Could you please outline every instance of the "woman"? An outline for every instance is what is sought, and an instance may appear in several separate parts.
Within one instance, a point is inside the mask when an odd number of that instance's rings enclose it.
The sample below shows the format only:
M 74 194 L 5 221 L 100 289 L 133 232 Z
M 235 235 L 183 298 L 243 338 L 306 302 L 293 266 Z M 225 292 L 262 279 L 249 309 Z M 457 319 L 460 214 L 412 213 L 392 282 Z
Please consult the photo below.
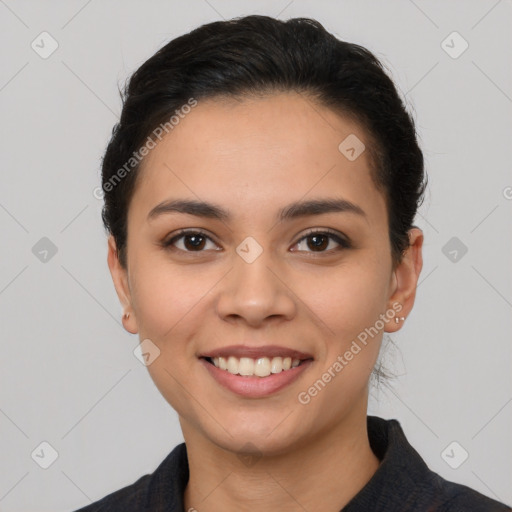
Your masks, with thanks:
M 155 472 L 81 510 L 166 511 L 296 510 L 349 511 L 500 511 L 510 507 L 432 473 L 406 439 L 398 421 L 367 416 L 369 380 L 378 357 L 383 333 L 399 331 L 412 308 L 422 263 L 423 232 L 412 224 L 425 187 L 422 153 L 417 143 L 414 124 L 378 59 L 362 47 L 338 40 L 312 19 L 294 19 L 284 22 L 262 16 L 207 24 L 168 43 L 134 73 L 125 92 L 123 111 L 103 159 L 104 222 L 109 233 L 108 262 L 123 312 L 124 328 L 140 337 L 141 358 L 162 395 L 178 413 L 185 441 L 171 452 Z

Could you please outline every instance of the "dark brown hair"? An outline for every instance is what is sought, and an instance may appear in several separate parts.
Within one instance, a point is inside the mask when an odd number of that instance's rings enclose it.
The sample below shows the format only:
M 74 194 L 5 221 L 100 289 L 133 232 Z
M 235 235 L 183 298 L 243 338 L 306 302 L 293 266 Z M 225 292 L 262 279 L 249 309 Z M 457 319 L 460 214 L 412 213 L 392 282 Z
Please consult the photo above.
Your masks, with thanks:
M 423 155 L 418 145 L 413 121 L 379 60 L 364 47 L 337 39 L 314 19 L 298 18 L 282 21 L 266 16 L 252 15 L 225 21 L 209 23 L 170 41 L 137 69 L 130 78 L 122 94 L 123 104 L 120 122 L 116 124 L 102 162 L 102 186 L 104 194 L 103 220 L 106 230 L 114 236 L 121 265 L 126 265 L 127 215 L 140 164 L 134 156 L 155 129 L 191 100 L 224 96 L 239 97 L 289 91 L 304 93 L 318 102 L 359 122 L 371 142 L 369 152 L 372 159 L 372 177 L 378 189 L 382 190 L 386 200 L 389 222 L 389 235 L 394 265 L 398 263 L 409 244 L 408 231 L 411 227 L 426 186 Z

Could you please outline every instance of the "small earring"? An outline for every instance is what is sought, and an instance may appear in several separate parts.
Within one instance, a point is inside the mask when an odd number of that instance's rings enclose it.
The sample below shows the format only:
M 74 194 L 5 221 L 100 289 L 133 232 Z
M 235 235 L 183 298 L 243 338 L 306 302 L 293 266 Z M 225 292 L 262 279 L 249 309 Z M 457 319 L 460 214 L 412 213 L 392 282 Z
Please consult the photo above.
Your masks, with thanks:
M 126 319 L 128 319 L 130 315 L 130 314 L 131 313 L 127 312 L 123 314 L 123 318 Z
M 404 321 L 405 319 L 405 317 L 395 317 L 395 323 L 397 324 L 401 322 L 399 321 Z

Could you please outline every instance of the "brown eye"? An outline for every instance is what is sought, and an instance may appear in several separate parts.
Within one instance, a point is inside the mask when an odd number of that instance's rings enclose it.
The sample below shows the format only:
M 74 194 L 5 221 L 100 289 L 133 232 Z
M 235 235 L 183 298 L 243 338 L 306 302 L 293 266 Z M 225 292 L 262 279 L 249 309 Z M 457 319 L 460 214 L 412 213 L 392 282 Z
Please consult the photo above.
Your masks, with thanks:
M 184 245 L 187 250 L 201 250 L 205 244 L 206 238 L 201 235 L 195 234 L 191 235 L 184 235 L 183 237 L 184 241 Z
M 304 236 L 297 242 L 296 246 L 303 246 L 302 250 L 299 247 L 298 251 L 309 252 L 320 252 L 320 253 L 340 250 L 350 248 L 350 243 L 346 240 L 337 234 L 329 231 L 312 231 Z M 339 246 L 332 247 L 331 242 L 333 242 Z
M 314 234 L 316 235 L 311 235 L 307 237 L 308 243 L 307 241 L 308 248 L 309 248 L 315 251 L 320 250 L 325 250 L 329 243 L 329 237 L 323 234 Z
M 163 246 L 170 249 L 186 252 L 203 252 L 209 241 L 214 246 L 213 249 L 217 250 L 215 245 L 209 236 L 202 232 L 198 231 L 183 231 L 169 240 L 163 243 Z

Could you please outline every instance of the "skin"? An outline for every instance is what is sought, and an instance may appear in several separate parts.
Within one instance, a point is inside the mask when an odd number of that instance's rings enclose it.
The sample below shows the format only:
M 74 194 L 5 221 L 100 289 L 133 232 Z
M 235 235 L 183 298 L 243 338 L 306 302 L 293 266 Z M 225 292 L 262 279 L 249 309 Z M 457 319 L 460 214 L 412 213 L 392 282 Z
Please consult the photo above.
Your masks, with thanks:
M 422 267 L 422 232 L 415 227 L 409 231 L 410 246 L 400 264 L 393 268 L 385 200 L 371 178 L 367 150 L 350 162 L 337 147 L 351 133 L 369 145 L 366 135 L 358 125 L 296 93 L 281 93 L 261 98 L 202 100 L 146 157 L 128 213 L 127 268 L 120 266 L 113 236 L 109 240 L 108 263 L 121 304 L 130 317 L 122 319 L 126 330 L 154 343 L 161 353 L 147 369 L 162 395 L 178 413 L 189 457 L 190 479 L 185 492 L 185 510 L 193 507 L 200 512 L 260 510 L 274 511 L 309 510 L 339 511 L 361 490 L 378 468 L 379 461 L 370 448 L 366 425 L 369 378 L 378 356 L 383 332 L 393 333 L 404 325 L 391 320 L 306 406 L 296 398 L 326 372 L 357 336 L 397 303 L 402 307 L 398 316 L 407 317 L 413 305 L 418 278 Z M 255 346 L 276 344 L 313 354 L 314 362 L 294 383 L 271 396 L 257 399 L 238 396 L 218 385 L 197 357 L 214 348 L 244 343 Z M 366 213 L 334 212 L 275 222 L 277 211 L 292 202 L 312 199 L 342 198 L 356 204 Z M 148 221 L 149 211 L 166 199 L 191 199 L 213 202 L 230 211 L 232 219 L 223 221 L 179 213 L 167 213 Z M 183 228 L 203 229 L 211 239 L 195 252 L 189 238 L 176 240 L 174 251 L 161 245 Z M 349 249 L 326 237 L 320 251 L 306 235 L 309 228 L 330 229 L 351 240 Z M 250 235 L 263 249 L 261 256 L 248 264 L 235 250 Z M 252 448 L 241 450 L 250 441 Z

